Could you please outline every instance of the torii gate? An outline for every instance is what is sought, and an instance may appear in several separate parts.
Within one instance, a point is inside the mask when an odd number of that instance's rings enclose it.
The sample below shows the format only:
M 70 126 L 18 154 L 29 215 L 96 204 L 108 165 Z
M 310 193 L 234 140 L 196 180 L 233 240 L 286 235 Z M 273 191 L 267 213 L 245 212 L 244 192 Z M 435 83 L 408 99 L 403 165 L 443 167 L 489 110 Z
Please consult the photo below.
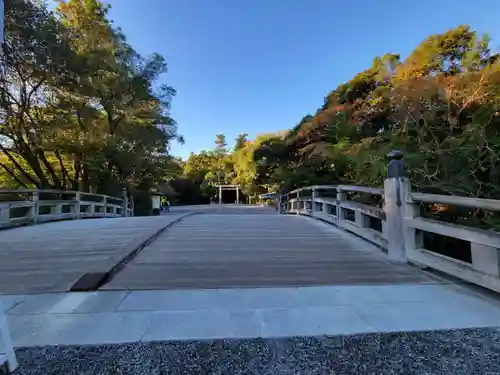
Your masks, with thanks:
M 236 192 L 236 203 L 239 204 L 239 191 L 240 185 L 233 185 L 219 184 L 214 186 L 219 188 L 219 204 L 222 204 L 222 191 L 225 190 L 233 190 L 233 188 Z

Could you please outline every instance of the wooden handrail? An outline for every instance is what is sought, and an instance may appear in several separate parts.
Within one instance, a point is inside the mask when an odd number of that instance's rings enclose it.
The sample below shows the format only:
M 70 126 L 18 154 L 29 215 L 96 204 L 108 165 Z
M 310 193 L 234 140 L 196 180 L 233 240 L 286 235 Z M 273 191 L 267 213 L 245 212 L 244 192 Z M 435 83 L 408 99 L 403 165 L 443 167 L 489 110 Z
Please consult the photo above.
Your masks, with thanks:
M 55 194 L 74 195 L 78 194 L 81 196 L 83 195 L 88 196 L 92 196 L 102 198 L 108 198 L 116 200 L 123 200 L 123 198 L 101 194 L 92 193 L 79 191 L 65 190 L 43 189 L 0 189 L 0 195 L 5 194 L 15 194 L 38 193 Z
M 384 195 L 384 188 L 376 188 L 364 186 L 354 185 L 311 185 L 313 186 L 302 187 L 291 191 L 285 194 L 286 195 L 294 194 L 306 190 L 332 190 L 348 192 L 359 192 L 371 194 L 376 195 Z
M 495 211 L 500 211 L 500 200 L 496 200 L 480 198 L 443 195 L 430 194 L 422 193 L 411 192 L 407 194 L 406 203 L 421 202 L 450 205 L 474 208 Z
M 0 189 L 0 196 L 7 194 L 31 194 L 29 199 L 14 201 L 0 201 L 0 228 L 6 228 L 21 225 L 30 224 L 68 219 L 133 216 L 134 204 L 133 199 L 125 196 L 119 197 L 76 191 L 70 191 L 47 189 L 48 190 L 38 189 Z M 72 196 L 68 199 L 54 199 L 40 200 L 39 197 L 44 194 L 50 194 L 67 195 Z
M 389 177 L 384 189 L 361 186 L 338 185 L 312 186 L 296 189 L 283 195 L 284 199 L 280 202 L 280 213 L 300 214 L 315 217 L 349 231 L 387 250 L 389 258 L 394 250 L 404 261 L 426 266 L 496 291 L 500 293 L 500 233 L 492 229 L 487 230 L 460 225 L 439 220 L 433 220 L 421 217 L 419 206 L 420 202 L 472 208 L 500 212 L 500 200 L 419 193 L 410 191 L 409 179 L 402 177 Z M 459 239 L 470 243 L 472 263 L 468 263 L 424 248 L 423 232 Z M 383 196 L 383 207 L 360 203 L 349 199 L 345 192 L 358 192 Z M 335 197 L 321 197 L 315 192 L 326 189 L 338 192 Z M 313 190 L 312 194 L 302 195 L 298 193 L 305 190 Z M 374 228 L 375 221 L 379 223 L 378 227 Z
M 359 192 L 371 194 L 376 195 L 384 195 L 384 189 L 380 188 L 376 188 L 363 186 L 349 185 L 338 185 L 337 187 L 340 191 L 349 192 Z

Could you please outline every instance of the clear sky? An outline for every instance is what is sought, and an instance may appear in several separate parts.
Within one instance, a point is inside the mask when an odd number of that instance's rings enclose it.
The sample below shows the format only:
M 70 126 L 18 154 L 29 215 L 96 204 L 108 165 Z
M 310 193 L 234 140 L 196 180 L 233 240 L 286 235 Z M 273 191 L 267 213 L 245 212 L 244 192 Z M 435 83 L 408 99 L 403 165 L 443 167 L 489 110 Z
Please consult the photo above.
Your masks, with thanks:
M 492 36 L 494 50 L 500 45 L 500 0 L 276 0 L 107 0 L 112 6 L 110 14 L 116 25 L 121 27 L 134 47 L 142 54 L 157 52 L 166 56 L 170 70 L 163 80 L 179 91 L 172 104 L 172 114 L 179 125 L 179 133 L 185 136 L 185 145 L 172 144 L 172 154 L 186 158 L 190 153 L 213 147 L 216 133 L 224 133 L 231 144 L 237 134 L 243 132 L 253 137 L 259 134 L 292 128 L 305 114 L 314 112 L 322 105 L 324 96 L 340 83 L 350 79 L 358 72 L 370 66 L 373 58 L 388 52 L 400 53 L 404 57 L 427 36 L 464 23 Z

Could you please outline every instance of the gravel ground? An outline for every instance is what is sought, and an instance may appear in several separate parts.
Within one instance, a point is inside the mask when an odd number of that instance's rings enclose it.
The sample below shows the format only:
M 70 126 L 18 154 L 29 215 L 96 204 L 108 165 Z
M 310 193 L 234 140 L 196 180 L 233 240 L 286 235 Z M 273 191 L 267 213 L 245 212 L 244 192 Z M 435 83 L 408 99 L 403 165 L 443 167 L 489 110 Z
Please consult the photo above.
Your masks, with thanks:
M 14 374 L 19 375 L 47 375 L 56 374 L 67 375 L 100 374 L 147 375 L 227 374 L 292 375 L 346 374 L 365 375 L 417 374 L 468 375 L 476 374 L 487 375 L 500 374 L 500 328 L 445 331 L 362 335 L 339 337 L 299 337 L 279 339 L 261 339 L 160 342 L 91 346 L 62 346 L 19 348 L 17 352 L 21 366 Z

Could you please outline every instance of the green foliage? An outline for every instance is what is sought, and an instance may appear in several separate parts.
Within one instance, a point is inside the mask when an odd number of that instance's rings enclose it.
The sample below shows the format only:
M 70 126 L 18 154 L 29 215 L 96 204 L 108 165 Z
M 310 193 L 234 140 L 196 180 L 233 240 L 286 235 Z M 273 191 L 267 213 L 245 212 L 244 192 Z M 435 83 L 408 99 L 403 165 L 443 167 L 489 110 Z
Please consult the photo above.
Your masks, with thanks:
M 247 136 L 248 138 L 248 134 L 244 133 L 242 133 L 238 135 L 238 136 L 235 140 L 235 146 L 234 148 L 235 152 L 238 150 L 242 149 L 246 144 L 248 141 Z
M 216 147 L 216 151 L 220 153 L 226 153 L 227 151 L 227 145 L 226 138 L 224 134 L 217 134 L 216 137 L 215 143 Z
M 260 135 L 254 140 L 248 140 L 247 134 L 242 133 L 235 140 L 235 146 L 232 152 L 228 150 L 224 135 L 220 134 L 216 136 L 215 146 L 214 150 L 204 150 L 197 154 L 191 153 L 189 157 L 183 164 L 183 175 L 170 181 L 177 195 L 177 202 L 185 204 L 200 203 L 206 203 L 215 198 L 218 193 L 217 184 L 239 184 L 243 195 L 250 196 L 267 192 L 274 191 L 275 185 L 260 184 L 256 179 L 258 167 L 253 156 L 263 143 L 278 136 L 271 134 Z
M 254 154 L 258 172 L 256 177 L 260 184 L 276 185 L 283 191 L 307 185 L 338 182 L 377 186 L 381 186 L 386 172 L 386 154 L 393 149 L 403 150 L 414 189 L 427 192 L 500 199 L 500 112 L 500 62 L 497 55 L 492 55 L 488 45 L 488 37 L 479 35 L 468 26 L 460 26 L 424 40 L 402 63 L 395 53 L 374 59 L 372 66 L 332 91 L 325 99 L 323 106 L 313 115 L 304 117 L 284 138 L 263 143 Z M 483 212 L 456 213 L 447 208 L 450 221 L 485 221 L 491 224 L 496 223 L 494 216 Z M 431 216 L 436 208 L 429 208 Z
M 156 85 L 157 79 L 168 70 L 164 57 L 156 54 L 146 57 L 139 55 L 128 43 L 121 31 L 113 26 L 107 17 L 109 7 L 96 0 L 75 0 L 59 1 L 55 13 L 49 12 L 42 3 L 25 0 L 5 0 L 5 35 L 6 53 L 0 58 L 3 69 L 0 88 L 0 163 L 2 184 L 24 187 L 71 189 L 116 194 L 121 187 L 146 190 L 174 174 L 178 163 L 168 155 L 168 143 L 178 137 L 176 124 L 169 114 L 170 102 L 175 90 L 166 85 Z

